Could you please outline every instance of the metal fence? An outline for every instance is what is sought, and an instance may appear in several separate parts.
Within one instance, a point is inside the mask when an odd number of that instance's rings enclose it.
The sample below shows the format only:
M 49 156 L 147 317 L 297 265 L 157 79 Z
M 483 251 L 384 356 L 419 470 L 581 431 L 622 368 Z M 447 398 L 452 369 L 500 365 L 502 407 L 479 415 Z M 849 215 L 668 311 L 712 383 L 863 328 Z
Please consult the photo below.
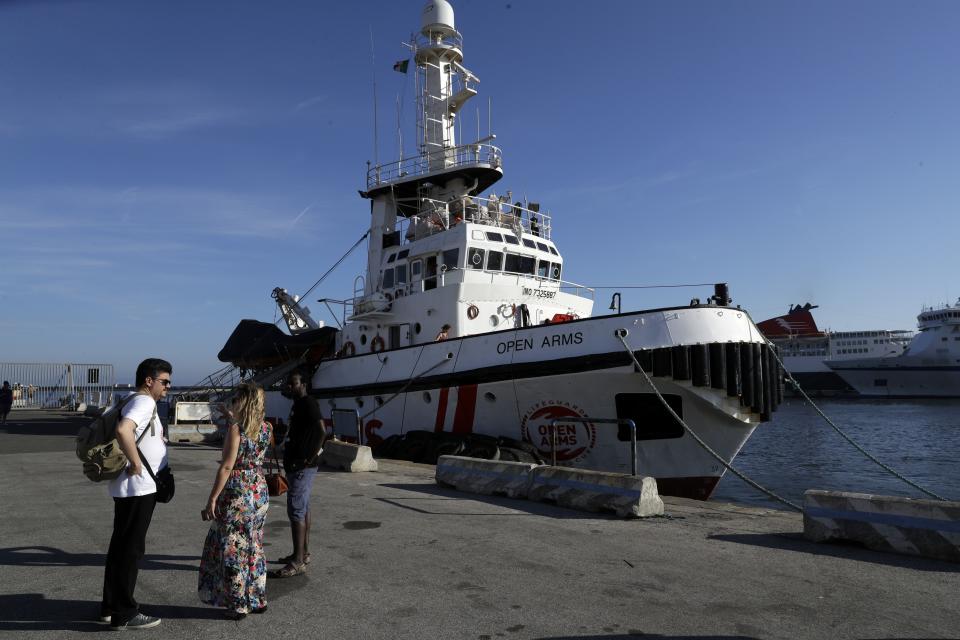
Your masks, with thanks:
M 0 363 L 0 382 L 8 381 L 13 391 L 13 409 L 26 409 L 56 408 L 68 406 L 74 407 L 82 403 L 99 406 L 105 406 L 111 403 L 115 384 L 113 365 L 72 363 L 61 364 L 49 363 Z

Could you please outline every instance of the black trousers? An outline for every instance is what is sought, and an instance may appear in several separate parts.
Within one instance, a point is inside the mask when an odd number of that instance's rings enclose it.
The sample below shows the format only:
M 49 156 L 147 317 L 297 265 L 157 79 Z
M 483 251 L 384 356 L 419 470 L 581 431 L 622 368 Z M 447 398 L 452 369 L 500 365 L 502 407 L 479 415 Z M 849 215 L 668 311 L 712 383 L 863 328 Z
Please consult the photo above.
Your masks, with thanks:
M 134 594 L 140 562 L 145 552 L 145 537 L 151 521 L 156 502 L 154 493 L 148 495 L 125 498 L 114 498 L 115 506 L 113 531 L 107 556 L 105 569 L 101 615 L 111 615 L 111 625 L 123 624 L 137 615 L 138 607 Z

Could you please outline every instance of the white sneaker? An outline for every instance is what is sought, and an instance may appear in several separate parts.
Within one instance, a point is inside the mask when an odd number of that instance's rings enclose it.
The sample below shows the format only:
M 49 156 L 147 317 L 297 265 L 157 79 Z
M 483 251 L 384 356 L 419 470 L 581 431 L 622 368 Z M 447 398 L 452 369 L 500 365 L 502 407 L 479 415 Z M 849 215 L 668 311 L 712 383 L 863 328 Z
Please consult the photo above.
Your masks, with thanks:
M 117 625 L 111 624 L 111 629 L 116 631 L 148 629 L 158 626 L 162 620 L 155 617 L 147 616 L 139 612 L 136 616 L 125 623 Z

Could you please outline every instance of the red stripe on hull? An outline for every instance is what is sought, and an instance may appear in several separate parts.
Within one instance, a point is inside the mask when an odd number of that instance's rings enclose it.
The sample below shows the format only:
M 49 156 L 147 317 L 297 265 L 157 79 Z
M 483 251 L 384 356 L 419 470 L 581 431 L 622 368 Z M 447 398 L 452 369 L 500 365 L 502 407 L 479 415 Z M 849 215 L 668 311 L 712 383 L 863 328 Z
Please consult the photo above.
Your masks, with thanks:
M 477 384 L 458 386 L 457 403 L 455 413 L 452 433 L 463 434 L 472 434 L 475 415 L 478 390 Z
M 440 390 L 438 402 L 437 414 L 435 424 L 435 432 L 440 432 L 444 431 L 449 394 L 450 388 L 445 387 Z

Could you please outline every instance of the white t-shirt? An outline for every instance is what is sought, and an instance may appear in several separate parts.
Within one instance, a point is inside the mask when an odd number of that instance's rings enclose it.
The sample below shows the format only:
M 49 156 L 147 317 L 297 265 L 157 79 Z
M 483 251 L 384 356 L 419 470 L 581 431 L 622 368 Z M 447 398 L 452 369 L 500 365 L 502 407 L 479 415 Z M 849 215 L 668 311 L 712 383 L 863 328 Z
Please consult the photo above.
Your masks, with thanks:
M 136 423 L 134 438 L 138 438 L 146 429 L 146 433 L 137 446 L 155 474 L 167 465 L 167 449 L 163 437 L 163 428 L 158 416 L 153 421 L 154 433 L 150 434 L 150 423 L 156 408 L 156 402 L 148 395 L 139 394 L 125 405 L 121 412 L 121 418 L 128 418 Z M 119 476 L 109 482 L 109 493 L 111 497 L 120 498 L 148 495 L 156 492 L 156 485 L 143 464 L 140 476 L 131 476 L 125 471 Z

